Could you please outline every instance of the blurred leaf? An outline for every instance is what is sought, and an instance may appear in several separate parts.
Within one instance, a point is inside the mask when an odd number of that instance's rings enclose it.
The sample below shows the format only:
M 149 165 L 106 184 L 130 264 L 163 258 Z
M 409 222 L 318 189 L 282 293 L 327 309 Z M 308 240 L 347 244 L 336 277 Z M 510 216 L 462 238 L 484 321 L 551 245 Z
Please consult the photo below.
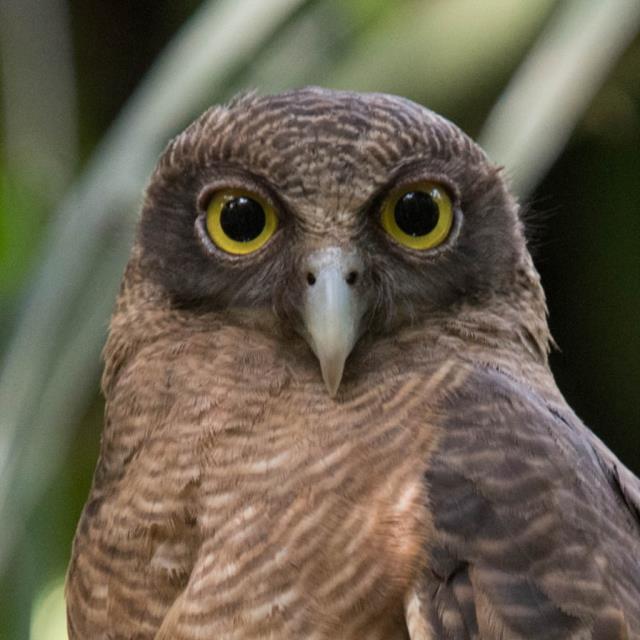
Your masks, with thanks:
M 640 20 L 640 2 L 636 0 L 568 0 L 560 5 L 556 15 L 508 86 L 488 118 L 479 142 L 495 161 L 507 167 L 512 177 L 515 190 L 522 195 L 531 191 L 564 147 L 571 133 L 609 71 L 631 39 L 637 33 Z
M 75 82 L 68 8 L 66 0 L 3 0 L 0 4 L 0 53 L 2 77 L 2 100 L 4 127 L 3 161 L 13 179 L 20 175 L 21 182 L 40 194 L 40 198 L 49 204 L 59 198 L 70 182 L 76 166 L 77 148 L 77 122 Z
M 245 70 L 225 89 L 224 97 L 229 97 L 249 87 L 268 92 L 275 92 L 319 82 L 326 76 L 331 76 L 344 58 L 362 37 L 362 32 L 372 25 L 384 24 L 396 10 L 397 5 L 378 0 L 367 3 L 338 0 L 325 0 L 314 4 L 296 20 L 287 25 L 278 38 L 267 45 Z
M 48 583 L 38 596 L 35 602 L 31 625 L 30 640 L 67 640 L 66 610 L 64 596 L 64 576 L 60 576 Z
M 6 299 L 16 294 L 18 289 L 23 283 L 24 278 L 41 239 L 40 227 L 44 219 L 45 199 L 34 194 L 32 190 L 21 182 L 19 177 L 11 177 L 0 170 L 0 299 Z M 5 307 L 0 312 L 0 324 L 7 310 Z
M 448 0 L 446 1 L 397 3 L 386 21 L 373 24 L 368 33 L 356 43 L 353 49 L 326 79 L 328 85 L 338 88 L 366 91 L 388 91 L 420 101 L 427 99 L 430 107 L 438 111 L 446 111 L 454 100 L 471 100 L 504 68 L 508 69 L 521 56 L 523 44 L 532 40 L 554 4 L 554 0 L 531 0 L 524 2 L 517 0 Z

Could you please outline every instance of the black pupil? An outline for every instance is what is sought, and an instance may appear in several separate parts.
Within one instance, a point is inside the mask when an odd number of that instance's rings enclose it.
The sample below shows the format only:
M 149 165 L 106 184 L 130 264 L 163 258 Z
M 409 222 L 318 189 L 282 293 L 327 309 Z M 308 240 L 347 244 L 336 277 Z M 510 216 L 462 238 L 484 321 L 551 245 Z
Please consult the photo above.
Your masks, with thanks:
M 241 196 L 232 199 L 225 203 L 220 214 L 220 223 L 223 230 L 228 237 L 237 242 L 248 242 L 253 240 L 259 236 L 264 229 L 266 222 L 265 214 L 262 206 L 254 200 L 247 197 Z
M 395 206 L 394 214 L 397 225 L 405 233 L 414 237 L 426 235 L 436 227 L 439 217 L 439 210 L 437 204 L 429 193 L 421 191 L 413 191 L 405 194 L 398 200 Z

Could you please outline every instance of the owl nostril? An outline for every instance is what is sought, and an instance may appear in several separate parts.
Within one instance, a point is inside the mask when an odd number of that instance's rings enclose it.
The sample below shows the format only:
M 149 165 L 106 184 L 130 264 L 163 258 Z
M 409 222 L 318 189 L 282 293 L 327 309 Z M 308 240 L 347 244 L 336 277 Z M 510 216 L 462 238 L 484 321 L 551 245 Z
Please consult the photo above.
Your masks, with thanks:
M 311 286 L 313 286 L 315 284 L 316 280 L 314 273 L 308 272 L 306 277 L 307 283 Z
M 347 275 L 345 279 L 348 285 L 354 285 L 356 282 L 358 278 L 358 274 L 356 271 L 352 271 L 347 274 Z

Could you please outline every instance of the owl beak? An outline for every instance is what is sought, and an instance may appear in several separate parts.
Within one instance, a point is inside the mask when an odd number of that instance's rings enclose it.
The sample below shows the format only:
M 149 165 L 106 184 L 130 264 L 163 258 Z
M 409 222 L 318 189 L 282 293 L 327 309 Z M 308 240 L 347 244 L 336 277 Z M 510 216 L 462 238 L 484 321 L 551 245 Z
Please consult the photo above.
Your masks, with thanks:
M 341 381 L 346 360 L 360 336 L 362 320 L 366 306 L 360 291 L 359 282 L 363 268 L 362 260 L 355 253 L 348 253 L 337 247 L 331 247 L 316 252 L 310 256 L 308 263 L 306 295 L 303 316 L 306 339 L 319 361 L 324 382 L 330 396 L 335 397 Z

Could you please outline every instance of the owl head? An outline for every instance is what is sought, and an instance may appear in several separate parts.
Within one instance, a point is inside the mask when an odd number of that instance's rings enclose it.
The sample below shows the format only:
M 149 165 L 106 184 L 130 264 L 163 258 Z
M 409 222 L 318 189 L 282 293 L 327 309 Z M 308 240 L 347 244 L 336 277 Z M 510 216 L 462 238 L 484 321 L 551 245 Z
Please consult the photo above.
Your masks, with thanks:
M 136 243 L 137 273 L 157 286 L 169 308 L 218 319 L 235 313 L 252 314 L 291 339 L 304 339 L 319 361 L 321 374 L 329 394 L 336 394 L 347 359 L 357 343 L 373 344 L 415 326 L 443 326 L 455 319 L 479 335 L 495 322 L 510 323 L 531 345 L 533 356 L 546 359 L 547 341 L 544 298 L 526 248 L 517 203 L 510 194 L 500 172 L 474 142 L 446 119 L 406 99 L 382 94 L 361 94 L 309 88 L 272 96 L 243 95 L 227 105 L 211 108 L 166 147 L 147 190 Z

